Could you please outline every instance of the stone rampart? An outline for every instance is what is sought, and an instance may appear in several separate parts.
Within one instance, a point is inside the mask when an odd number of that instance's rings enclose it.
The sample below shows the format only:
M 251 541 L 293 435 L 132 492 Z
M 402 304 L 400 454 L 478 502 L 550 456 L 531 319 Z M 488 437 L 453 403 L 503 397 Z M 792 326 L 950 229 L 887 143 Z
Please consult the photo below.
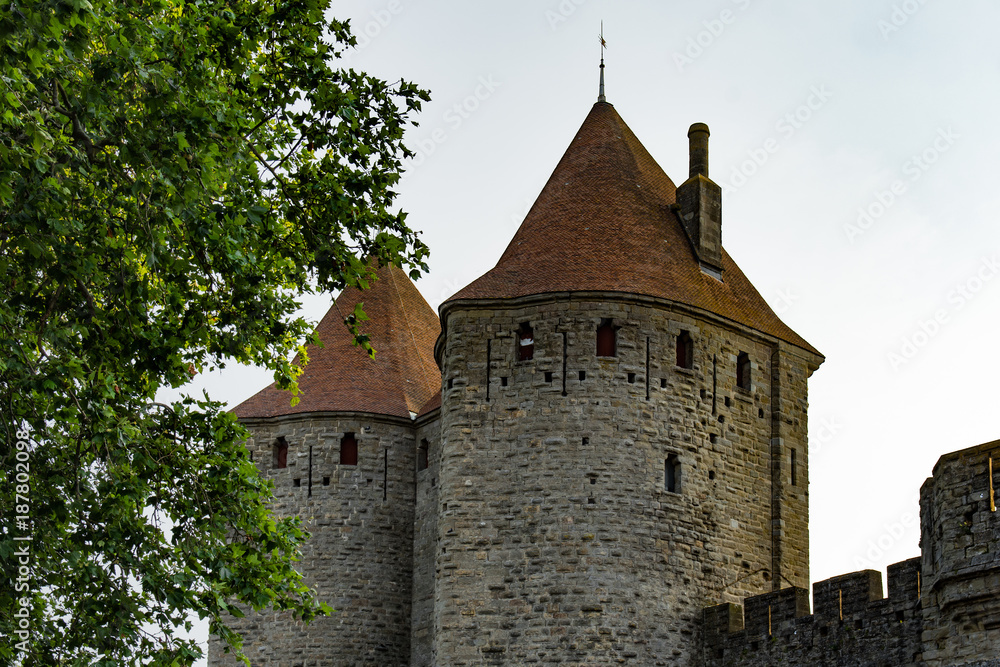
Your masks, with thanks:
M 705 610 L 704 663 L 707 667 L 767 667 L 781 665 L 818 667 L 848 665 L 855 667 L 897 667 L 920 664 L 921 649 L 920 558 L 915 558 L 889 566 L 889 597 L 883 598 L 881 573 L 869 570 L 844 575 L 813 584 L 814 613 L 810 614 L 807 589 L 792 587 L 746 599 L 744 609 L 735 604 L 722 604 Z

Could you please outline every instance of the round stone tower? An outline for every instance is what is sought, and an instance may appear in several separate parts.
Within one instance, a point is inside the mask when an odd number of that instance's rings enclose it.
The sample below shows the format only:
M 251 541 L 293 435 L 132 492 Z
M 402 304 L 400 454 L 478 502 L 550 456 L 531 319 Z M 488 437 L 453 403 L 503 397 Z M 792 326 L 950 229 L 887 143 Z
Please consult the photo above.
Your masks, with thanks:
M 698 665 L 702 608 L 791 585 L 808 586 L 806 382 L 823 357 L 778 319 L 721 246 L 721 191 L 708 177 L 708 127 L 691 126 L 691 177 L 676 189 L 610 104 L 600 101 L 593 108 L 496 267 L 448 300 L 440 309 L 443 330 L 435 351 L 443 376 L 438 465 L 432 664 Z
M 379 268 L 369 291 L 344 290 L 316 329 L 324 347 L 308 349 L 310 360 L 300 380 L 300 403 L 290 406 L 291 395 L 271 385 L 233 410 L 253 436 L 246 445 L 259 468 L 274 484 L 274 511 L 281 516 L 301 516 L 312 537 L 302 548 L 301 570 L 318 597 L 337 611 L 306 626 L 283 614 L 250 615 L 233 623 L 245 636 L 245 652 L 254 666 L 331 665 L 380 667 L 409 665 L 412 584 L 417 412 L 440 391 L 440 375 L 431 352 L 439 331 L 438 318 L 403 271 L 393 266 Z M 377 352 L 373 360 L 355 344 L 343 322 L 360 300 L 370 320 L 363 328 Z M 210 645 L 210 665 L 242 664 L 225 657 L 214 637 Z

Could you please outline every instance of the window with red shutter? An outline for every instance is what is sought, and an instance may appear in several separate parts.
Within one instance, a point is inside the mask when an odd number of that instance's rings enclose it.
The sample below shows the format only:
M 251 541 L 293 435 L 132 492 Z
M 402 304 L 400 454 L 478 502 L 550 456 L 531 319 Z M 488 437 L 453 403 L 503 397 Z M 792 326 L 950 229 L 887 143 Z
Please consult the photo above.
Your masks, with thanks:
M 356 439 L 354 433 L 346 433 L 341 441 L 340 452 L 340 464 L 355 466 L 358 462 L 358 444 Z

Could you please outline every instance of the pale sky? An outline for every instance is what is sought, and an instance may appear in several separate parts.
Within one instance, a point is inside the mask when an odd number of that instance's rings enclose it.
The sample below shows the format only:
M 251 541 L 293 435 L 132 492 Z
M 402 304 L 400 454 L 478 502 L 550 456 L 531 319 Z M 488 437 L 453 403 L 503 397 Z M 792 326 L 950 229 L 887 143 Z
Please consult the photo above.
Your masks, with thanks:
M 984 0 L 948 4 L 926 0 L 842 0 L 836 3 L 747 0 L 696 2 L 577 0 L 490 3 L 431 0 L 360 0 L 333 3 L 337 18 L 350 18 L 360 43 L 344 64 L 389 79 L 410 79 L 433 93 L 408 141 L 420 154 L 401 185 L 401 204 L 431 249 L 430 273 L 417 284 L 433 308 L 494 265 L 597 98 L 600 24 L 605 23 L 607 98 L 676 184 L 687 178 L 687 128 L 695 121 L 711 126 L 710 176 L 723 187 L 723 244 L 781 318 L 827 357 L 810 381 L 811 580 L 816 581 L 867 567 L 876 569 L 919 554 L 918 491 L 940 455 L 1000 438 L 996 414 L 1000 360 L 992 345 L 1000 326 L 1000 227 L 996 161 L 999 154 L 998 103 L 1000 5 Z M 270 382 L 267 372 L 235 369 L 205 380 L 214 396 L 235 405 Z M 317 321 L 329 305 L 329 297 L 309 303 L 308 314 Z

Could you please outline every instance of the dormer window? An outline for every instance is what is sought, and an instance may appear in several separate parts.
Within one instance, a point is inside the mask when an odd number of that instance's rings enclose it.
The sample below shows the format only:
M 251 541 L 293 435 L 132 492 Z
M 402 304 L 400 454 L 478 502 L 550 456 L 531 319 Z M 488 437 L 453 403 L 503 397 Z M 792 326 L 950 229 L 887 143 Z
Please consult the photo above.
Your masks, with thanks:
M 736 382 L 739 389 L 747 392 L 751 391 L 751 362 L 748 354 L 744 352 L 740 352 L 737 358 L 736 377 Z
M 518 361 L 525 361 L 533 359 L 534 345 L 534 337 L 532 328 L 528 322 L 523 322 L 520 326 L 517 332 L 518 336 L 518 342 L 517 357 Z
M 611 319 L 606 318 L 601 320 L 600 326 L 597 328 L 596 339 L 596 355 L 599 357 L 612 357 L 616 356 L 616 330 L 612 323 Z
M 676 365 L 681 368 L 688 369 L 693 369 L 693 341 L 689 332 L 685 330 L 680 332 L 676 341 Z

